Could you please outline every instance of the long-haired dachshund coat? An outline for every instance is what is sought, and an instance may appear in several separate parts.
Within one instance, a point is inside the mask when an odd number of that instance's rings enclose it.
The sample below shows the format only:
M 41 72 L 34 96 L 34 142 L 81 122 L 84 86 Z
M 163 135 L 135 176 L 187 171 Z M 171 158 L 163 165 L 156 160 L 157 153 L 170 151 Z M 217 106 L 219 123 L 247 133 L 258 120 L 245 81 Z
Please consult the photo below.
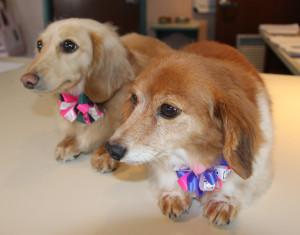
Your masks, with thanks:
M 249 64 L 241 54 L 231 47 L 214 42 L 200 42 L 189 46 L 180 52 L 175 52 L 158 59 L 147 68 L 136 80 L 124 104 L 123 111 L 124 121 L 107 143 L 105 148 L 114 159 L 130 164 L 145 164 L 149 165 L 150 179 L 158 199 L 158 204 L 164 214 L 170 217 L 175 218 L 187 211 L 194 196 L 199 197 L 203 205 L 203 213 L 213 225 L 217 225 L 229 223 L 236 217 L 240 210 L 248 205 L 264 192 L 272 178 L 272 168 L 270 159 L 273 131 L 271 113 L 271 102 L 263 81 L 253 66 Z
M 155 39 L 139 35 L 134 33 L 126 35 L 120 38 L 117 34 L 115 28 L 109 24 L 104 24 L 88 19 L 80 19 L 73 18 L 57 21 L 49 25 L 37 40 L 37 54 L 35 59 L 21 78 L 21 80 L 25 87 L 39 93 L 61 93 L 60 108 L 59 122 L 64 138 L 56 147 L 55 158 L 60 161 L 66 161 L 74 159 L 80 154 L 95 151 L 91 160 L 93 167 L 102 172 L 109 172 L 117 167 L 117 162 L 110 158 L 102 146 L 114 132 L 121 122 L 121 106 L 130 86 L 130 82 L 155 58 L 165 54 L 171 50 L 167 45 Z

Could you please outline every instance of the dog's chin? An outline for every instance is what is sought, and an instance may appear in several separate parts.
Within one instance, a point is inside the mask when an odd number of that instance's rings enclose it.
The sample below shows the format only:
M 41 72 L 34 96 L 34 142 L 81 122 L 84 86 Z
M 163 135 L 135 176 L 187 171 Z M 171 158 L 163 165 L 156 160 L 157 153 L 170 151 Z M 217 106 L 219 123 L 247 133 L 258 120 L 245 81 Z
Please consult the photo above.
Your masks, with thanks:
M 42 84 L 39 85 L 39 83 L 33 90 L 34 92 L 41 93 L 55 93 L 53 94 L 60 93 L 67 93 L 69 94 L 78 93 L 73 91 L 77 88 L 75 88 L 80 81 L 72 81 L 68 80 L 56 87 L 53 87 L 48 85 Z
M 149 160 L 144 158 L 130 158 L 125 156 L 122 160 L 121 158 L 121 162 L 122 162 L 129 165 L 141 165 L 145 164 L 149 162 Z
M 135 166 L 139 165 L 142 165 L 146 163 L 147 162 L 135 160 L 127 160 L 125 159 L 120 161 L 122 162 L 129 165 L 137 165 Z
M 152 161 L 155 160 L 155 156 L 150 153 L 146 152 L 148 151 L 132 150 L 127 150 L 127 152 L 120 161 L 129 165 L 140 165 L 147 164 Z
M 43 84 L 37 84 L 32 91 L 36 92 L 37 93 L 49 93 L 54 92 L 52 91 L 57 89 L 58 88 L 52 89 L 50 87 L 46 86 Z

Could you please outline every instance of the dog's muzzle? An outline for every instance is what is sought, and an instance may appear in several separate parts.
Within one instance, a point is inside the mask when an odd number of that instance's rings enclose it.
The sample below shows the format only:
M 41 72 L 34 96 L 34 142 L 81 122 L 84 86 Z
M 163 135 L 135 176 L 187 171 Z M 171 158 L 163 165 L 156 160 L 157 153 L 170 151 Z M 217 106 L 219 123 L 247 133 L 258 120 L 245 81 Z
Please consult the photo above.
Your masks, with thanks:
M 111 142 L 107 142 L 105 146 L 106 151 L 107 151 L 112 158 L 118 161 L 120 161 L 124 156 L 127 150 L 127 149 L 119 145 L 115 145 L 110 143 Z

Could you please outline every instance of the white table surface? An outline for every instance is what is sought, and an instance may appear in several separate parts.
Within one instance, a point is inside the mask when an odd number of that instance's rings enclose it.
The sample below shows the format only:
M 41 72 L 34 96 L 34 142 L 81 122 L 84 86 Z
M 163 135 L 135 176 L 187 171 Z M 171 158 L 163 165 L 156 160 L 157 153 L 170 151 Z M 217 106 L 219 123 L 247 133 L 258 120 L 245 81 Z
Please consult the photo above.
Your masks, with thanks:
M 180 220 L 175 222 L 162 215 L 155 201 L 152 197 L 143 167 L 130 167 L 123 165 L 113 173 L 103 175 L 94 171 L 91 167 L 90 162 L 91 155 L 86 155 L 66 164 L 57 163 L 54 159 L 54 149 L 59 140 L 54 118 L 54 111 L 53 106 L 56 101 L 50 96 L 40 96 L 25 89 L 19 80 L 30 60 L 14 59 L 12 60 L 26 62 L 25 66 L 16 70 L 0 74 L 0 96 L 1 100 L 0 143 L 0 235 L 7 235 L 91 235 L 102 234 L 107 235 L 164 234 L 240 234 L 244 235 L 251 234 L 299 234 L 300 204 L 300 188 L 299 184 L 300 176 L 300 76 L 262 75 L 270 92 L 273 102 L 275 133 L 273 157 L 275 166 L 275 175 L 273 185 L 263 197 L 254 205 L 248 209 L 241 212 L 237 220 L 228 226 L 223 226 L 217 229 L 210 225 L 202 215 L 199 202 L 194 201 L 189 214 L 182 216 Z

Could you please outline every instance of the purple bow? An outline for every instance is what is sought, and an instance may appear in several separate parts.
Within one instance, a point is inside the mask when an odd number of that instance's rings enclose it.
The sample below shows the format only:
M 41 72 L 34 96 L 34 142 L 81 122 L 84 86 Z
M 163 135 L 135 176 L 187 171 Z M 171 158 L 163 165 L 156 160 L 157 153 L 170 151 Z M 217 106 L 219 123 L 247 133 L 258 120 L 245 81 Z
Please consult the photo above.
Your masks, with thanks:
M 196 192 L 198 196 L 202 196 L 206 191 L 211 191 L 215 189 L 221 189 L 222 187 L 222 181 L 226 180 L 227 176 L 229 176 L 230 175 L 232 171 L 224 158 L 222 158 L 217 164 L 210 168 L 203 170 L 205 171 L 195 173 L 190 169 L 176 171 L 178 178 L 179 178 L 177 182 L 178 182 L 181 187 L 184 191 L 189 191 L 191 192 L 196 191 Z M 220 187 L 215 186 L 218 181 L 220 185 Z M 198 167 L 196 168 L 200 168 L 202 167 Z

